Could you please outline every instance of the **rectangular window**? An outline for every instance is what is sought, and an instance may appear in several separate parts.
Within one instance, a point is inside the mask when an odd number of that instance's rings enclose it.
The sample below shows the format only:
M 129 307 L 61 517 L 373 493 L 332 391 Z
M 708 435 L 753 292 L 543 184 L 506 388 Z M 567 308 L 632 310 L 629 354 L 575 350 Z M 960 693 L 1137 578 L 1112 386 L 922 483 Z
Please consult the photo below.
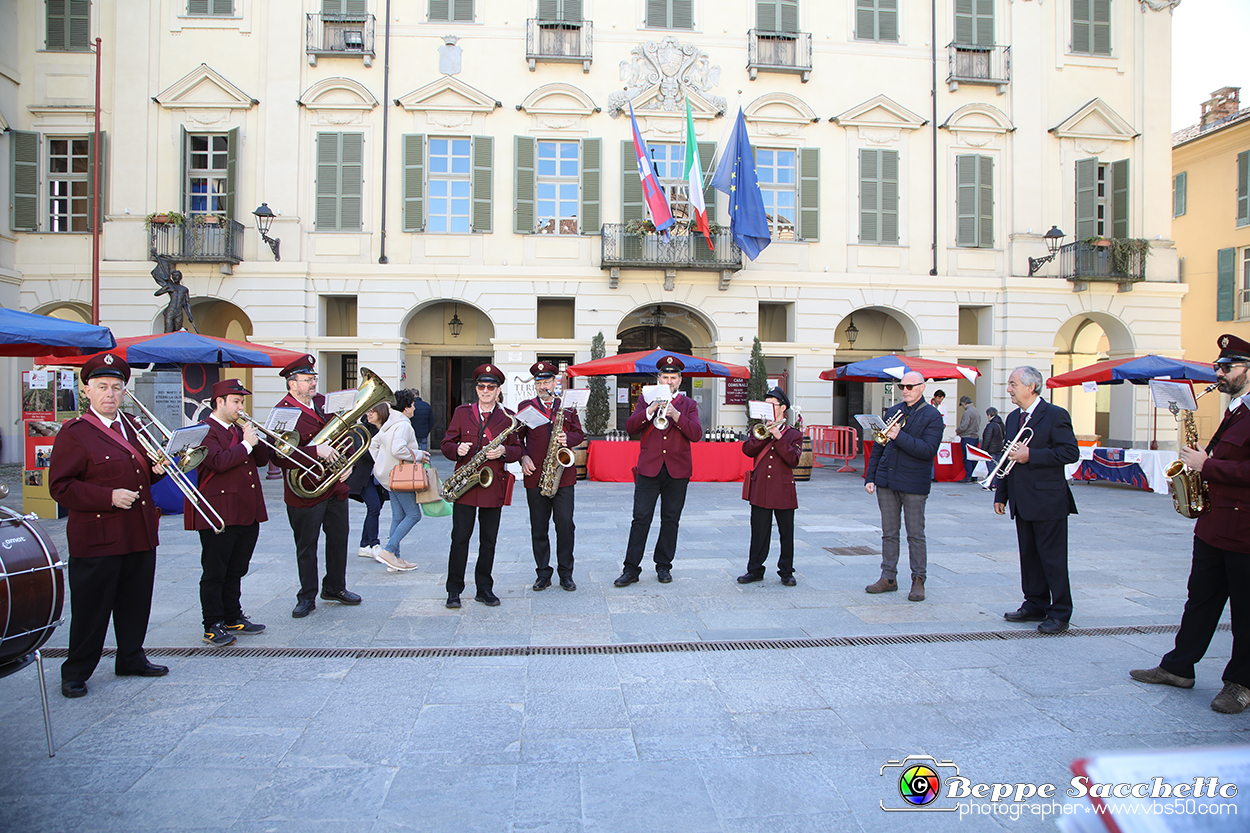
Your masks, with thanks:
M 429 7 L 428 20 L 432 22 L 474 22 L 474 0 L 429 0 Z
M 646 27 L 651 28 L 691 30 L 693 26 L 693 0 L 647 0 L 646 7 Z
M 188 0 L 187 7 L 188 16 L 223 16 L 230 17 L 234 16 L 233 0 Z
M 1129 160 L 1120 160 L 1110 163 L 1102 163 L 1096 157 L 1076 161 L 1076 239 L 1080 241 L 1095 237 L 1125 238 L 1129 236 Z
M 1187 172 L 1182 172 L 1175 175 L 1173 181 L 1173 217 L 1183 216 L 1186 212 L 1187 184 Z
M 227 135 L 204 135 L 188 134 L 186 169 L 188 174 L 185 189 L 187 196 L 187 216 L 226 214 L 228 209 L 226 203 L 228 191 L 227 176 L 229 143 Z
M 471 141 L 468 137 L 454 138 L 431 137 L 428 141 L 428 204 L 425 230 L 432 233 L 467 233 L 471 231 L 471 204 L 472 200 L 471 165 Z
M 537 141 L 536 199 L 537 234 L 577 234 L 580 197 L 579 141 Z
M 995 45 L 994 18 L 994 0 L 955 0 L 955 43 L 961 45 L 990 46 Z
M 898 151 L 861 149 L 860 154 L 860 222 L 859 243 L 865 244 L 897 245 L 899 241 L 898 205 L 899 197 L 898 166 Z
M 89 232 L 90 154 L 90 140 L 86 137 L 50 138 L 48 142 L 48 230 L 54 232 Z
M 49 51 L 87 51 L 91 49 L 90 32 L 90 0 L 45 0 L 46 24 L 46 35 L 45 48 Z
M 796 174 L 796 151 L 790 150 L 758 148 L 756 152 L 756 171 L 773 240 L 796 240 L 795 220 L 797 195 Z
M 549 23 L 583 23 L 583 0 L 538 0 L 538 20 Z
M 1250 225 L 1250 150 L 1237 155 L 1237 200 L 1236 223 L 1238 227 Z
M 956 157 L 957 203 L 957 234 L 956 245 L 961 247 L 994 248 L 993 198 L 993 157 L 974 155 L 961 155 Z
M 1111 0 L 1071 0 L 1072 28 L 1071 53 L 1076 54 L 1101 55 L 1111 55 Z
M 316 201 L 314 227 L 318 232 L 359 232 L 362 227 L 363 165 L 363 133 L 318 133 L 316 144 Z
M 898 0 L 856 0 L 855 39 L 862 40 L 884 42 L 898 42 Z

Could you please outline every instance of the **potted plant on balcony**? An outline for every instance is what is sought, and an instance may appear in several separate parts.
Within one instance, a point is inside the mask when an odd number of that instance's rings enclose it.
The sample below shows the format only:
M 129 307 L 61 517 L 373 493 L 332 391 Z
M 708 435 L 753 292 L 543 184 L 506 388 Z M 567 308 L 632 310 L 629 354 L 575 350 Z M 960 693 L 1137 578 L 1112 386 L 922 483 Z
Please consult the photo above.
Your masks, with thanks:
M 656 230 L 654 223 L 649 220 L 641 219 L 634 219 L 625 224 L 625 233 L 631 235 L 636 235 L 653 234 Z
M 145 221 L 146 227 L 150 229 L 152 225 L 168 225 L 170 224 L 180 226 L 184 225 L 186 221 L 185 215 L 175 211 L 157 211 L 146 216 Z
M 1144 269 L 1145 260 L 1151 253 L 1150 241 L 1139 238 L 1108 238 L 1099 236 L 1088 238 L 1083 242 L 1089 247 L 1099 249 L 1101 257 L 1106 257 L 1112 275 L 1133 275 L 1135 265 L 1139 264 Z

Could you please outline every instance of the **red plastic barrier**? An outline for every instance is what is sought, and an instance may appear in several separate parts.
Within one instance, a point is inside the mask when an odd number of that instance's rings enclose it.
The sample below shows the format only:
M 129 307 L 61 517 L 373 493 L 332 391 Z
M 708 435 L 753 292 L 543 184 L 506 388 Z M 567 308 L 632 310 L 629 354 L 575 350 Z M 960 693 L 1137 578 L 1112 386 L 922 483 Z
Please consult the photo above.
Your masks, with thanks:
M 826 457 L 842 461 L 842 465 L 837 472 L 854 472 L 858 470 L 848 464 L 857 457 L 859 450 L 858 435 L 854 428 L 846 426 L 822 426 L 814 425 L 807 428 L 812 440 L 813 455 L 815 458 Z

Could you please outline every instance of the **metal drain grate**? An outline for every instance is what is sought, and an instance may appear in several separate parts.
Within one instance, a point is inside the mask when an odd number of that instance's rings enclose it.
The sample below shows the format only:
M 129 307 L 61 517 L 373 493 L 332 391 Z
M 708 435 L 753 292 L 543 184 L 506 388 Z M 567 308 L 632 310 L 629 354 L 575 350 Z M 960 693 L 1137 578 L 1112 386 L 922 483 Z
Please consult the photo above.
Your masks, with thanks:
M 1025 630 L 885 635 L 823 638 L 621 644 L 617 645 L 390 648 L 304 648 L 292 647 L 216 648 L 208 646 L 153 648 L 145 649 L 148 656 L 167 657 L 279 658 L 332 658 L 355 659 L 480 657 L 640 654 L 886 646 L 1033 639 L 1071 638 L 1176 633 L 1178 624 L 1093 628 L 1075 628 L 1056 636 L 1042 635 L 1034 629 Z M 48 648 L 41 653 L 50 658 L 65 658 L 66 648 Z M 1217 631 L 1229 632 L 1232 626 L 1226 623 L 1218 626 Z M 115 649 L 105 648 L 104 656 L 114 656 Z
M 836 547 L 824 547 L 825 550 L 834 555 L 839 556 L 876 555 L 880 555 L 880 548 L 860 545 L 858 546 Z

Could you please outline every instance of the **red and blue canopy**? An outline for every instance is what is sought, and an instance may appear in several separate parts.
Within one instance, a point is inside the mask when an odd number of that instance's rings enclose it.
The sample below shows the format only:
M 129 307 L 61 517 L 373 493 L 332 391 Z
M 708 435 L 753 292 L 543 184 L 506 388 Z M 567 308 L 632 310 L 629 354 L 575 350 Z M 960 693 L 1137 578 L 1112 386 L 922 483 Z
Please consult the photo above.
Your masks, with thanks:
M 974 382 L 981 372 L 974 367 L 947 362 L 890 354 L 851 363 L 822 372 L 819 377 L 823 380 L 854 382 L 897 382 L 909 371 L 919 372 L 928 380 L 940 380 L 964 378 Z
M 50 357 L 81 356 L 84 352 L 92 353 L 113 348 L 116 342 L 109 328 L 15 310 L 0 308 L 0 356 L 42 356 L 46 354 Z
M 1216 380 L 1215 374 L 1210 364 L 1165 357 L 1153 354 L 1137 357 L 1098 362 L 1089 366 L 1054 376 L 1046 381 L 1046 387 L 1053 388 L 1076 386 L 1088 382 L 1095 382 L 1099 384 L 1118 384 L 1128 381 L 1135 384 L 1145 384 L 1152 379 L 1190 380 L 1210 383 Z
M 674 356 L 681 360 L 685 368 L 682 372 L 684 376 L 703 377 L 750 378 L 750 369 L 745 366 L 711 360 L 660 349 L 620 354 L 569 366 L 566 371 L 570 377 L 634 374 L 654 374 L 658 372 L 657 363 L 666 356 Z
M 117 354 L 133 365 L 160 364 L 200 364 L 239 367 L 273 367 L 280 368 L 306 354 L 267 345 L 208 336 L 180 331 L 181 332 L 130 337 L 118 339 L 115 348 L 108 351 Z M 35 357 L 34 364 L 65 365 L 81 365 L 92 356 L 76 356 L 64 357 L 52 354 Z

